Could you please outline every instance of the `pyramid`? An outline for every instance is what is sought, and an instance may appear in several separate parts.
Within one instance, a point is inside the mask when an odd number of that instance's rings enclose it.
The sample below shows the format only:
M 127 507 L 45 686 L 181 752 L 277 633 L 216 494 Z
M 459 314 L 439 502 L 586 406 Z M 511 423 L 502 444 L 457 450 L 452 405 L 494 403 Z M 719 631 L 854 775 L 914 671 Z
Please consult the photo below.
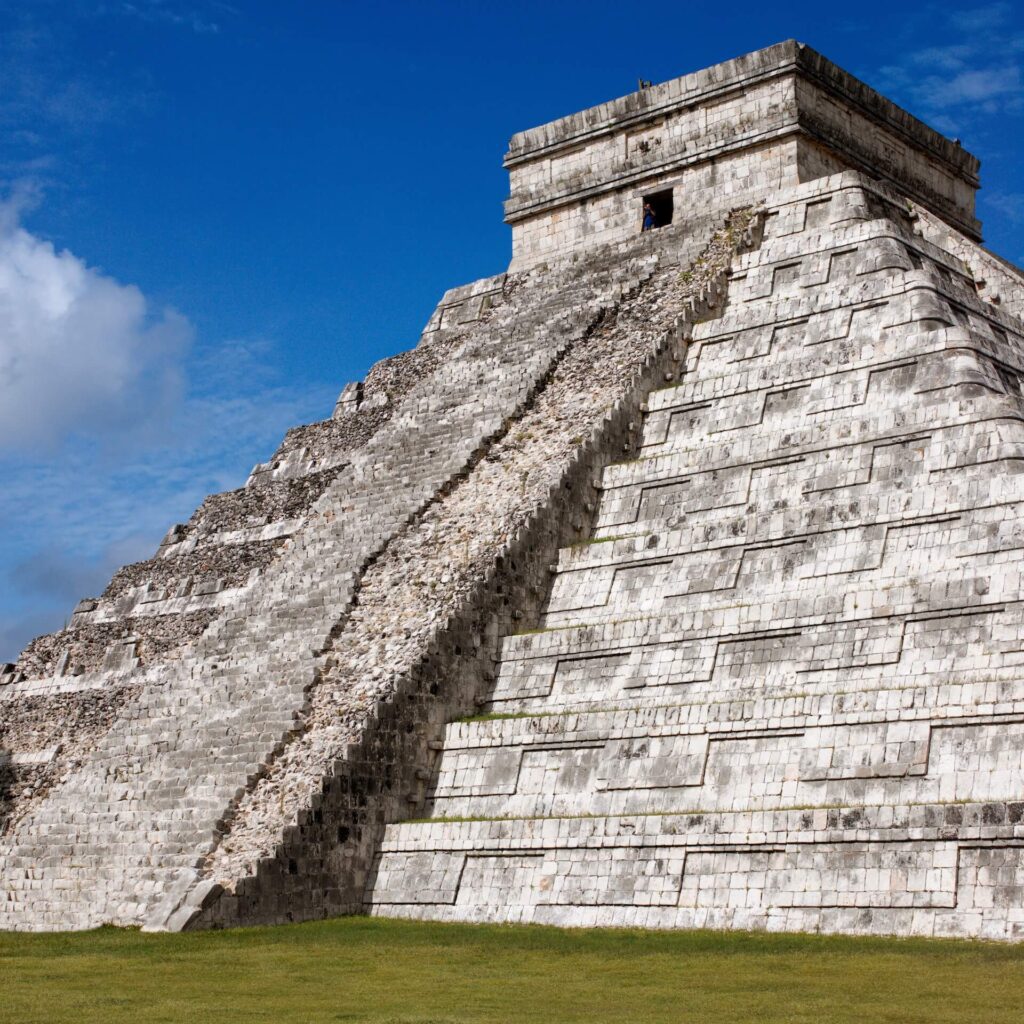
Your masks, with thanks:
M 977 160 L 799 42 L 787 42 L 513 136 L 506 158 L 513 257 L 507 273 L 446 292 L 413 350 L 384 361 L 342 392 L 331 419 L 295 429 L 240 490 L 212 497 L 146 561 L 120 569 L 102 596 L 80 602 L 67 629 L 36 640 L 0 676 L 0 928 L 41 930 L 117 924 L 176 930 L 298 920 L 348 913 L 450 920 L 1024 938 L 1024 604 L 1020 572 L 1024 276 L 979 244 Z

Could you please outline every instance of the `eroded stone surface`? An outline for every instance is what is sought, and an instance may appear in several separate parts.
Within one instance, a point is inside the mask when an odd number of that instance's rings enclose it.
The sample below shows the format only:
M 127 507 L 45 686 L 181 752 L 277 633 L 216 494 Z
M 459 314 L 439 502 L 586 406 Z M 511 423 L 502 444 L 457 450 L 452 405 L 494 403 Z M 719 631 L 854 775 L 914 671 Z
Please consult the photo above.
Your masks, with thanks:
M 1022 323 L 991 296 L 959 254 L 972 249 L 918 210 L 876 183 L 848 173 L 775 193 L 768 208 L 764 243 L 734 263 L 722 315 L 695 327 L 682 380 L 650 395 L 638 457 L 606 469 L 591 541 L 562 550 L 539 631 L 507 637 L 485 717 L 448 727 L 424 822 L 389 825 L 368 897 L 375 913 L 447 919 L 670 927 L 733 927 L 1021 938 L 1024 933 L 1024 698 L 1018 666 L 1024 607 L 1017 555 L 1024 496 L 1015 463 L 1020 442 Z
M 101 596 L 80 603 L 67 630 L 36 640 L 0 677 L 0 928 L 84 928 L 106 922 L 175 929 L 293 920 L 361 910 L 410 916 L 565 923 L 779 928 L 1018 937 L 1024 925 L 1024 709 L 1017 681 L 1022 629 L 1018 531 L 1023 277 L 975 243 L 976 160 L 801 45 L 790 42 L 515 136 L 509 150 L 514 260 L 509 272 L 446 292 L 416 346 L 342 389 L 330 419 L 294 429 L 241 489 L 208 498 L 189 522 L 172 528 L 154 558 L 121 569 Z M 670 189 L 673 224 L 639 233 L 641 196 Z

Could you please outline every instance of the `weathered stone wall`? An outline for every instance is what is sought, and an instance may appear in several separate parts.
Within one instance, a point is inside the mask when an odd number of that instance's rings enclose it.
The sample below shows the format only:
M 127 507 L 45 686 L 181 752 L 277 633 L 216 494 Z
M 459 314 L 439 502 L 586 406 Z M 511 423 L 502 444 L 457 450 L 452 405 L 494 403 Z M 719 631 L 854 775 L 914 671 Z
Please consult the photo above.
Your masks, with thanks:
M 361 910 L 367 876 L 386 821 L 403 818 L 421 802 L 435 758 L 432 749 L 448 720 L 475 707 L 493 673 L 497 641 L 514 623 L 532 620 L 547 589 L 551 562 L 560 544 L 583 534 L 593 509 L 595 472 L 630 445 L 642 399 L 655 382 L 673 376 L 688 309 L 715 294 L 734 248 L 752 241 L 756 226 L 749 215 L 735 214 L 729 229 L 717 236 L 685 283 L 678 276 L 700 251 L 706 228 L 678 248 L 664 237 L 657 239 L 658 271 L 621 298 L 560 356 L 537 392 L 464 477 L 391 544 L 361 581 L 357 607 L 328 649 L 301 731 L 239 804 L 204 872 L 210 881 L 197 890 L 210 906 L 200 915 L 200 897 L 190 896 L 175 922 L 205 926 L 292 918 Z M 616 262 L 628 254 L 620 248 L 602 256 Z M 634 242 L 650 251 L 655 239 Z
M 959 259 L 970 271 L 977 291 L 986 301 L 1019 319 L 1024 319 L 1024 276 L 1019 268 L 964 237 L 925 209 L 907 202 L 908 215 L 924 238 Z
M 503 297 L 502 276 L 447 292 L 423 333 L 432 343 L 377 363 L 360 386 L 360 401 L 332 419 L 291 429 L 270 461 L 256 467 L 245 487 L 207 498 L 188 523 L 172 527 L 154 558 L 121 568 L 99 598 L 81 600 L 67 628 L 32 641 L 13 666 L 0 667 L 0 752 L 5 752 L 5 780 L 0 798 L 0 831 L 10 826 L 16 811 L 21 815 L 63 775 L 77 767 L 118 716 L 126 699 L 139 695 L 138 686 L 128 684 L 140 670 L 156 669 L 184 655 L 215 619 L 228 613 L 249 587 L 259 588 L 259 578 L 274 560 L 286 554 L 287 538 L 300 530 L 314 506 L 356 452 L 388 421 L 410 390 L 436 371 L 453 349 Z M 44 744 L 48 755 L 44 759 L 27 739 L 39 732 L 38 701 L 48 702 L 50 721 L 46 734 L 66 736 L 67 742 Z M 487 301 L 463 312 L 456 325 L 440 331 L 440 322 L 455 297 L 484 293 Z
M 978 184 L 978 160 L 807 47 L 792 40 L 514 135 L 505 158 L 512 186 L 504 209 L 513 233 L 513 269 L 597 244 L 618 241 L 636 232 L 641 220 L 642 195 L 671 187 L 677 208 L 696 209 L 702 204 L 745 203 L 771 190 L 855 167 L 883 179 L 976 240 L 981 230 L 974 216 L 974 197 Z
M 0 724 L 0 836 L 6 831 L 11 812 L 16 804 L 23 807 L 44 797 L 58 776 L 58 770 L 72 770 L 83 762 L 122 708 L 138 694 L 130 683 L 79 692 L 24 694 L 18 700 L 16 713 L 4 706 Z
M 717 208 L 752 204 L 783 184 L 795 184 L 798 180 L 797 144 L 793 139 L 752 147 L 735 156 L 725 155 L 715 160 L 682 167 L 672 163 L 668 169 L 618 191 L 575 197 L 547 214 L 524 221 L 519 230 L 513 266 L 527 266 L 536 261 L 560 258 L 593 245 L 612 244 L 636 234 L 642 222 L 642 199 L 645 194 L 669 189 L 673 191 L 675 207 L 685 213 L 702 207 Z
M 954 255 L 967 241 L 941 247 L 927 240 L 932 228 L 900 196 L 849 172 L 773 195 L 761 248 L 735 260 L 722 316 L 696 327 L 681 380 L 650 395 L 638 457 L 606 468 L 591 542 L 563 549 L 539 629 L 506 637 L 486 714 L 448 726 L 424 820 L 389 826 L 368 898 L 375 913 L 447 919 L 669 927 L 731 927 L 1019 938 L 1024 934 L 1024 701 L 1019 674 L 1024 598 L 1017 558 L 1024 498 L 1019 472 L 1024 329 Z
M 189 893 L 232 822 L 245 820 L 245 797 L 279 762 L 286 766 L 293 751 L 308 752 L 293 739 L 310 731 L 306 719 L 315 709 L 318 672 L 333 635 L 350 619 L 366 575 L 393 541 L 474 465 L 530 402 L 560 359 L 624 297 L 653 273 L 658 239 L 644 237 L 585 265 L 570 262 L 558 269 L 538 268 L 505 287 L 506 299 L 466 329 L 439 329 L 423 348 L 438 359 L 434 374 L 422 375 L 320 497 L 255 584 L 223 597 L 213 623 L 172 662 L 140 666 L 132 651 L 102 675 L 62 676 L 43 684 L 24 679 L 0 690 L 7 709 L 30 692 L 82 693 L 129 677 L 139 688 L 77 767 L 58 759 L 44 796 L 14 803 L 0 866 L 8 893 L 2 923 L 17 927 L 83 926 L 105 921 L 169 923 Z M 289 792 L 291 815 L 302 809 L 309 781 Z M 259 840 L 271 850 L 280 838 L 272 821 Z M 366 682 L 344 697 L 360 706 Z M 367 721 L 372 700 L 359 713 Z
M 360 399 L 331 419 L 291 429 L 269 461 L 256 466 L 245 487 L 208 497 L 188 522 L 173 527 L 153 558 L 121 568 L 99 598 L 82 600 L 66 629 L 36 639 L 25 650 L 9 676 L 26 679 L 87 674 L 111 667 L 111 659 L 122 660 L 124 642 L 138 641 L 131 658 L 145 666 L 197 639 L 232 596 L 223 593 L 246 586 L 280 554 L 284 539 L 297 531 L 312 507 L 351 459 L 388 420 L 410 390 L 439 369 L 467 331 L 504 300 L 503 275 L 447 292 L 421 336 L 428 343 L 375 364 L 359 387 Z M 477 300 L 471 306 L 464 302 L 470 295 Z

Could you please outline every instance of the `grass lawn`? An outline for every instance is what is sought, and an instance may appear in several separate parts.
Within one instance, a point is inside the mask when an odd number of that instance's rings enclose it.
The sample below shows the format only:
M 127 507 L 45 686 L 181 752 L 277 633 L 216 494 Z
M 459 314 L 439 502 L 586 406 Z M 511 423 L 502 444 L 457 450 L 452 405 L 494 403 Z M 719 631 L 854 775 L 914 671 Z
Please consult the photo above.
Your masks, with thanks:
M 46 935 L 0 933 L 0 1022 L 64 1022 L 316 1022 L 353 1021 L 430 1024 L 434 1022 L 802 1022 L 1018 1024 L 1024 1019 L 1024 948 L 981 943 L 699 932 L 580 931 L 533 927 L 443 925 L 352 918 L 293 926 L 188 935 L 152 935 L 116 929 Z

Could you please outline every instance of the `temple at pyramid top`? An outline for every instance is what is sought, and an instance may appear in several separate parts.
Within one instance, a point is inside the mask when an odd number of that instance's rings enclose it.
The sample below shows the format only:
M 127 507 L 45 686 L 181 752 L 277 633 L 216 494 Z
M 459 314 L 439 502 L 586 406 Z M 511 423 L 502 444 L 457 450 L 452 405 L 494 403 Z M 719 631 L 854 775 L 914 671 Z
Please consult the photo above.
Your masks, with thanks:
M 807 46 L 790 40 L 515 134 L 504 159 L 512 180 L 504 218 L 513 230 L 513 270 L 596 243 L 621 240 L 637 230 L 645 197 L 664 193 L 663 222 L 674 206 L 700 207 L 702 194 L 718 206 L 732 194 L 737 205 L 760 198 L 771 190 L 814 180 L 847 169 L 857 169 L 888 183 L 976 241 L 982 236 L 974 208 L 980 162 L 957 143 L 944 137 Z

